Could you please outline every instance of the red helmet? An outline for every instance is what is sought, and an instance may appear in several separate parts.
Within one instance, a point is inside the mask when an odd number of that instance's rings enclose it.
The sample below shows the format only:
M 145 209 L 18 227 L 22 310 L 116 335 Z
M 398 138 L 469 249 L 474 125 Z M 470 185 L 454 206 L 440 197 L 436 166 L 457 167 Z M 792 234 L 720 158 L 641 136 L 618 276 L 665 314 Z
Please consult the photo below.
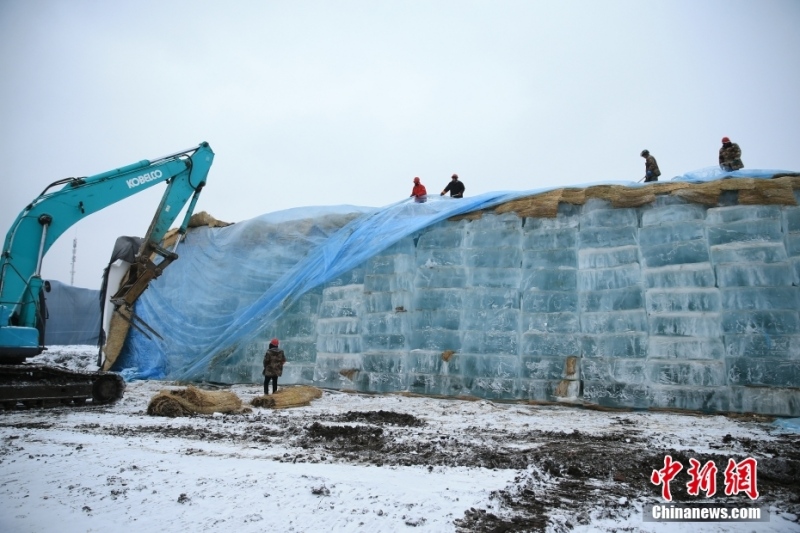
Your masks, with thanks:
M 272 340 L 271 338 L 270 344 L 271 344 L 277 347 L 278 345 L 279 347 L 279 340 L 277 338 L 273 338 Z
M 729 143 L 730 141 L 730 139 L 726 136 L 722 138 L 722 142 L 723 144 L 725 143 Z
M 413 181 L 415 183 L 420 183 L 420 179 L 419 177 L 415 177 Z

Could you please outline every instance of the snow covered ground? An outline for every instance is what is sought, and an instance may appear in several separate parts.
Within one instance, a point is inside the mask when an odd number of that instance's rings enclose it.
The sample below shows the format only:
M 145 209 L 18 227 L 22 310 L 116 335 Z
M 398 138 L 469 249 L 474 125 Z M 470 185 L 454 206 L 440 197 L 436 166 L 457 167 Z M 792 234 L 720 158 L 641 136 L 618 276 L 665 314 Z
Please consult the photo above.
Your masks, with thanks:
M 308 407 L 279 410 L 253 408 L 248 414 L 163 418 L 146 415 L 148 402 L 160 389 L 176 387 L 173 383 L 144 381 L 129 383 L 122 400 L 111 406 L 6 411 L 0 414 L 0 531 L 29 532 L 187 531 L 382 531 L 458 532 L 475 531 L 800 531 L 799 437 L 762 418 L 688 415 L 662 412 L 606 412 L 580 408 L 441 399 L 397 395 L 377 396 L 327 391 Z M 643 505 L 662 502 L 660 488 L 648 481 L 651 472 L 661 468 L 665 454 L 715 461 L 720 470 L 717 496 L 712 500 L 685 494 L 686 469 L 671 484 L 676 501 L 698 503 L 712 501 L 770 508 L 770 522 L 730 523 L 660 523 L 643 521 Z M 759 462 L 759 500 L 753 502 L 744 494 L 720 497 L 725 458 L 755 457 Z M 89 366 L 97 350 L 90 347 L 51 348 L 47 358 L 77 367 Z M 230 388 L 246 403 L 262 393 L 259 385 L 240 385 Z

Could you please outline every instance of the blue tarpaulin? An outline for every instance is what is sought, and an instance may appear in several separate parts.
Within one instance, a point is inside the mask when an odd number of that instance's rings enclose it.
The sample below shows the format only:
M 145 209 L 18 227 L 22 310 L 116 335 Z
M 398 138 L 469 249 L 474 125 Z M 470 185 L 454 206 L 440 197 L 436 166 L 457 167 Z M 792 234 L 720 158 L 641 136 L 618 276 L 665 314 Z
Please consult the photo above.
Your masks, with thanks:
M 800 433 L 800 418 L 783 418 L 775 421 L 773 424 L 785 430 L 795 433 Z

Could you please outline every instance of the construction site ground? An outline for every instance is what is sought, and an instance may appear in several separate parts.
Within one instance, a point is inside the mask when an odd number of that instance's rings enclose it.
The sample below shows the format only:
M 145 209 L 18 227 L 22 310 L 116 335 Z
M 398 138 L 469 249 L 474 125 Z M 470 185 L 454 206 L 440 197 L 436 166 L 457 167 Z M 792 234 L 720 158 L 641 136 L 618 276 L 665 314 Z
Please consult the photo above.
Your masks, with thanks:
M 142 530 L 178 531 L 190 528 L 301 531 L 455 531 L 460 532 L 599 531 L 800 531 L 800 433 L 781 427 L 768 417 L 748 415 L 727 416 L 664 412 L 602 411 L 582 407 L 501 403 L 472 399 L 443 399 L 402 395 L 368 395 L 326 390 L 308 406 L 280 409 L 251 407 L 238 414 L 201 414 L 175 418 L 147 415 L 148 402 L 162 389 L 181 389 L 174 383 L 144 381 L 129 383 L 122 400 L 114 405 L 76 408 L 20 409 L 0 413 L 0 499 L 5 502 L 0 531 L 96 531 L 106 527 L 136 527 Z M 662 469 L 667 455 L 684 466 L 670 484 L 673 502 L 759 507 L 769 512 L 769 522 L 735 523 L 662 523 L 643 521 L 646 504 L 663 504 L 662 487 L 651 482 L 652 471 Z M 749 458 L 757 460 L 757 500 L 744 492 L 725 496 L 724 471 L 731 458 L 738 463 Z M 690 459 L 717 465 L 717 493 L 710 497 L 688 493 Z M 261 385 L 237 385 L 224 389 L 235 393 L 246 407 L 263 393 Z

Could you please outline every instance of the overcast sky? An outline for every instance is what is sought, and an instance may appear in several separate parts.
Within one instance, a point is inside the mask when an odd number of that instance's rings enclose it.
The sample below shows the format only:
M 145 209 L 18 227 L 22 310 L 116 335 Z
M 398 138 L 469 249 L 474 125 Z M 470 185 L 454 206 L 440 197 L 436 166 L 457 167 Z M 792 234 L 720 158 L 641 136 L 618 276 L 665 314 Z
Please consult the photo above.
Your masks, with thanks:
M 746 168 L 800 170 L 800 1 L 723 1 L 340 1 L 0 0 L 0 229 L 4 235 L 21 209 L 53 181 L 66 177 L 91 175 L 208 142 L 217 155 L 197 208 L 225 221 L 238 221 L 290 207 L 349 204 L 380 207 L 409 196 L 415 175 L 434 193 L 441 190 L 456 171 L 471 195 L 498 190 L 518 190 L 642 178 L 645 169 L 639 152 L 647 147 L 660 163 L 662 180 L 716 163 L 722 135 L 740 144 Z M 83 220 L 58 241 L 44 261 L 43 276 L 69 283 L 72 240 L 78 238 L 75 285 L 96 289 L 117 235 L 144 235 L 164 189 L 158 186 Z

